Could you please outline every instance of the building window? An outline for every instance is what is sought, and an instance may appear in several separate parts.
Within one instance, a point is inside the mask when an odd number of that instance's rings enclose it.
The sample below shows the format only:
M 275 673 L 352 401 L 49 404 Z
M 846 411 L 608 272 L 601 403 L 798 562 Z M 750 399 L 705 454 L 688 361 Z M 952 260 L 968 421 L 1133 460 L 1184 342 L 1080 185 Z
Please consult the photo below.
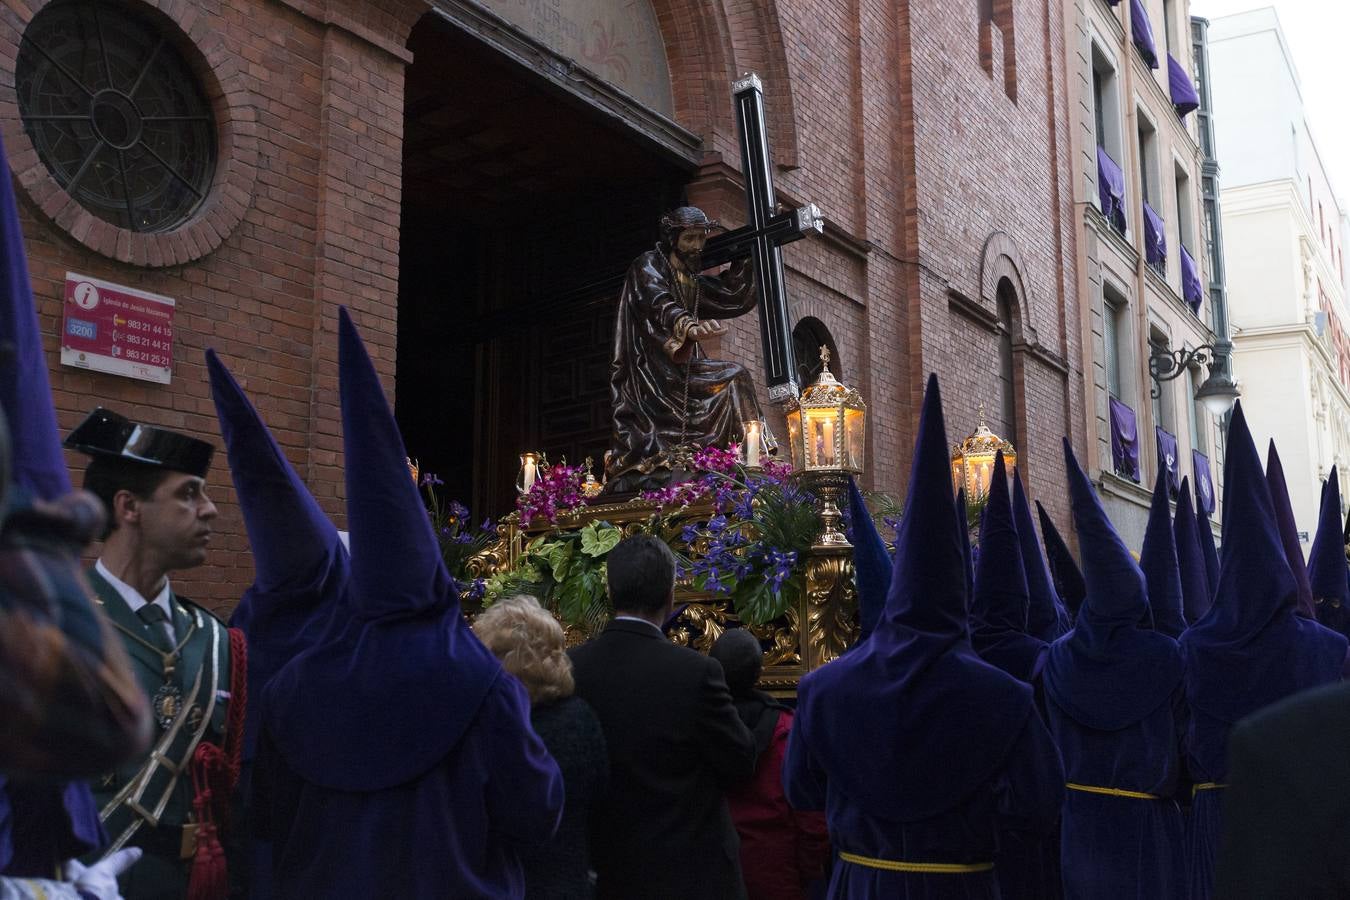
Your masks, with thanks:
M 1095 136 L 1097 146 L 1103 148 L 1118 165 L 1123 163 L 1124 157 L 1118 82 L 1114 66 L 1094 40 L 1091 50 L 1093 84 Z
M 159 232 L 174 229 L 192 216 L 208 193 L 216 168 L 217 137 L 211 105 L 186 60 L 156 25 L 135 12 L 129 4 L 76 0 L 52 3 L 36 14 L 23 34 L 16 63 L 16 89 L 21 119 L 40 159 L 60 187 L 96 217 L 135 232 Z
M 1016 103 L 1017 99 L 1016 46 L 1013 0 L 977 0 L 979 16 L 980 63 L 990 77 L 995 75 L 994 45 L 999 44 L 1002 54 L 1001 66 L 1004 90 L 1009 99 Z
M 1152 398 L 1152 408 L 1155 425 L 1160 427 L 1172 434 L 1176 434 L 1173 391 L 1171 390 L 1172 382 L 1165 382 L 1156 385 L 1158 396 Z M 1170 352 L 1169 341 L 1166 335 L 1156 329 L 1152 329 L 1150 336 L 1150 348 L 1154 351 L 1166 353 Z
M 1014 309 L 1017 301 L 1015 291 L 1010 281 L 1005 278 L 999 281 L 997 297 L 998 317 L 998 345 L 1000 392 L 1002 419 L 1005 437 L 1014 444 L 1018 444 L 1016 389 L 1015 380 L 1013 347 L 1015 326 Z
M 1187 171 L 1177 164 L 1174 171 L 1177 219 L 1178 243 L 1189 251 L 1194 247 L 1194 210 L 1191 184 Z
M 1121 165 L 1124 158 L 1118 87 L 1114 68 L 1095 40 L 1091 45 L 1094 118 L 1097 165 L 1098 206 L 1103 215 L 1119 234 L 1125 235 L 1127 231 L 1127 217 L 1125 209 L 1125 180 Z
M 1179 56 L 1177 52 L 1178 48 L 1174 37 L 1174 23 L 1175 5 L 1174 0 L 1163 0 L 1162 9 L 1163 26 L 1166 52 Z
M 1203 454 L 1207 454 L 1206 430 L 1204 426 L 1208 419 L 1208 414 L 1202 402 L 1194 398 L 1201 381 L 1199 370 L 1193 367 L 1188 369 L 1186 388 L 1191 401 L 1188 405 L 1189 411 L 1189 431 L 1191 448 Z
M 1139 160 L 1143 201 L 1152 206 L 1157 206 L 1160 193 L 1158 182 L 1159 174 L 1157 142 L 1157 133 L 1153 124 L 1140 108 L 1137 115 L 1138 130 Z
M 1158 136 L 1154 126 L 1140 108 L 1137 112 L 1140 177 L 1143 200 L 1142 218 L 1143 222 L 1142 236 L 1144 253 L 1147 264 L 1159 274 L 1165 276 L 1167 259 L 1167 251 L 1164 220 L 1158 210 L 1161 205 L 1162 193 L 1159 181 Z
M 1129 326 L 1126 313 L 1129 307 L 1123 297 L 1108 287 L 1105 293 L 1103 322 L 1104 354 L 1107 388 L 1110 395 L 1122 400 L 1127 385 L 1129 353 Z

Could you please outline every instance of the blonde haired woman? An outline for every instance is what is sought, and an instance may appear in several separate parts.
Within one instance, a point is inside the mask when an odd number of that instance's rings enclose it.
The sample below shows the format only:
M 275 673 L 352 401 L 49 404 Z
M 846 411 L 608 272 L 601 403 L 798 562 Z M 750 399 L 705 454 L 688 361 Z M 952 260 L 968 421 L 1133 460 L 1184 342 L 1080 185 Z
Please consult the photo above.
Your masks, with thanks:
M 555 837 L 541 848 L 523 854 L 527 900 L 586 900 L 595 896 L 588 837 L 589 807 L 607 783 L 609 767 L 603 733 L 593 711 L 582 699 L 575 697 L 571 663 L 566 653 L 563 630 L 556 619 L 527 594 L 500 599 L 476 618 L 473 628 L 480 640 L 525 687 L 531 702 L 531 723 L 562 771 L 566 797 L 563 816 Z

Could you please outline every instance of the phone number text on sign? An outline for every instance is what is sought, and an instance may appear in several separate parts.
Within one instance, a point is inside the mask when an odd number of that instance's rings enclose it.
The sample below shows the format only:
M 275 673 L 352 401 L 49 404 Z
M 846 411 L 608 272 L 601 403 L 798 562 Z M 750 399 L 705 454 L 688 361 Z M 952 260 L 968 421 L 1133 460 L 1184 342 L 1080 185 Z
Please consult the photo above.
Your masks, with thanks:
M 174 299 L 69 272 L 66 276 L 61 362 L 66 365 L 164 384 L 171 381 Z

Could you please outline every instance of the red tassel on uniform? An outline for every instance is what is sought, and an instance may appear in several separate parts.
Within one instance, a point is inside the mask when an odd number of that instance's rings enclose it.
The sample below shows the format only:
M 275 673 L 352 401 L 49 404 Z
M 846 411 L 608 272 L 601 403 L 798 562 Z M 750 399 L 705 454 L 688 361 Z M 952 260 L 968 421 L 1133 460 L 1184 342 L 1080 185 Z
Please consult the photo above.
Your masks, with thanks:
M 197 747 L 190 764 L 194 793 L 193 805 L 197 826 L 196 841 L 186 900 L 225 900 L 228 895 L 228 875 L 225 854 L 219 839 L 213 807 L 217 793 L 228 800 L 231 779 L 226 756 L 218 746 L 202 741 Z
M 225 749 L 204 741 L 199 744 L 191 759 L 190 770 L 194 791 L 193 808 L 198 829 L 186 900 L 227 900 L 229 889 L 227 862 L 218 827 L 228 827 L 230 802 L 240 774 L 243 728 L 247 699 L 247 651 L 243 633 L 237 629 L 230 629 L 231 673 L 231 701 L 226 724 Z

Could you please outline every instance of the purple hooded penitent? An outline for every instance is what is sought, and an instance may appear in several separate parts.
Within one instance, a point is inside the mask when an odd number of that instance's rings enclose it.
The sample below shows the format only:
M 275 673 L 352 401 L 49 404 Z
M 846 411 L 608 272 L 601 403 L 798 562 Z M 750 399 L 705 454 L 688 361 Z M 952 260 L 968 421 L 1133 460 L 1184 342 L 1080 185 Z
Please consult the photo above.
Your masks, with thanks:
M 1185 630 L 1187 623 L 1183 613 L 1184 602 L 1181 575 L 1171 518 L 1166 471 L 1160 470 L 1155 484 L 1149 516 L 1140 557 L 1140 567 L 1146 578 L 1148 602 L 1153 626 L 1156 630 L 1175 639 Z
M 1062 536 L 1041 503 L 1037 500 L 1036 505 L 1048 563 L 1056 591 L 1072 621 L 1077 615 L 1086 593 L 1086 587 L 1082 572 Z
M 1052 829 L 1063 790 L 1058 760 L 1034 708 L 1031 688 L 980 660 L 969 644 L 961 529 L 950 491 L 949 457 L 936 377 L 929 377 L 886 607 L 868 641 L 803 678 L 782 779 L 789 801 L 796 809 L 825 809 L 837 845 L 859 855 L 883 860 L 986 864 L 997 853 L 999 817 L 1015 819 L 1034 831 Z M 832 885 L 837 896 L 934 897 L 988 896 L 998 888 L 993 869 L 936 875 L 884 870 L 841 860 Z
M 1212 605 L 1213 594 L 1209 585 L 1204 556 L 1201 546 L 1198 526 L 1191 500 L 1191 493 L 1188 479 L 1183 477 L 1177 500 L 1177 509 L 1173 525 L 1173 530 L 1182 587 L 1184 617 L 1188 623 L 1198 621 Z
M 266 810 L 273 850 L 275 891 L 278 896 L 517 896 L 523 889 L 518 850 L 541 843 L 554 833 L 563 801 L 559 770 L 530 726 L 527 695 L 469 630 L 416 485 L 408 475 L 405 450 L 377 373 L 345 309 L 339 315 L 339 364 L 350 546 L 350 579 L 323 639 L 280 670 L 263 692 L 262 732 L 255 771 L 255 802 Z
M 7 422 L 11 446 L 11 485 L 0 486 L 10 510 L 30 505 L 35 500 L 56 500 L 72 491 L 56 427 L 55 414 L 21 230 L 6 155 L 0 145 L 0 291 L 0 404 Z M 107 841 L 92 794 L 85 782 L 39 783 L 22 789 L 0 777 L 0 874 L 49 878 L 51 864 L 97 849 Z M 63 604 L 60 626 L 67 640 L 85 643 L 94 659 L 103 659 L 102 636 L 105 631 L 93 618 L 97 615 L 86 598 L 77 603 Z
M 1027 633 L 1029 596 L 1018 532 L 1014 520 L 1003 456 L 1000 451 L 996 456 L 980 534 L 980 551 L 971 610 L 971 644 L 982 659 L 1029 684 L 1033 684 L 1039 676 L 1047 646 L 1046 642 Z
M 1062 879 L 1065 897 L 1107 897 L 1140 900 L 1180 896 L 1186 870 L 1181 852 L 1182 819 L 1173 797 L 1180 777 L 1180 705 L 1183 665 L 1178 645 L 1170 636 L 1149 627 L 1146 578 L 1110 522 L 1086 474 L 1080 468 L 1066 438 L 1064 452 L 1074 519 L 1080 544 L 1087 591 L 1073 630 L 1051 646 L 1044 676 L 1047 715 L 1062 755 L 1068 783 L 1078 786 L 1068 791 L 1062 824 Z M 1152 796 L 1112 796 L 1084 788 L 1105 789 Z M 1159 478 L 1166 527 L 1166 482 Z
M 854 550 L 854 569 L 860 624 L 860 635 L 856 646 L 869 637 L 881 616 L 890 584 L 893 562 L 863 497 L 854 480 L 850 477 L 849 484 L 850 517 Z
M 1282 465 L 1275 443 L 1272 439 L 1268 446 L 1266 473 L 1267 484 L 1271 494 L 1279 534 L 1284 552 L 1298 589 L 1296 613 L 1308 618 L 1317 618 L 1306 565 L 1297 534 L 1297 527 Z
M 212 349 L 205 353 L 209 380 L 232 477 L 249 538 L 255 570 L 254 580 L 233 612 L 230 625 L 242 629 L 249 643 L 248 674 L 250 697 L 261 698 L 264 686 L 285 664 L 318 641 L 345 588 L 350 574 L 348 555 L 334 525 L 322 511 L 236 380 Z M 245 733 L 245 761 L 253 759 L 257 738 L 259 702 L 249 704 Z
M 1315 617 L 1323 624 L 1342 634 L 1350 634 L 1350 578 L 1348 574 L 1340 515 L 1340 496 L 1337 469 L 1333 467 L 1322 489 L 1318 523 L 1308 560 L 1307 573 L 1310 597 L 1315 601 Z
M 1027 630 L 1033 636 L 1046 641 L 1053 641 L 1072 628 L 1068 613 L 1056 591 L 1051 574 L 1040 548 L 1030 508 L 1022 482 L 1020 471 L 1015 468 L 1013 478 L 1013 510 L 1029 595 Z
M 1187 828 L 1191 897 L 1208 898 L 1212 892 L 1214 858 L 1221 827 L 1222 785 L 1227 781 L 1226 747 L 1230 728 L 1242 718 L 1293 693 L 1340 679 L 1346 658 L 1347 638 L 1295 613 L 1297 586 L 1279 536 L 1268 485 L 1239 400 L 1229 425 L 1224 474 L 1224 543 L 1213 607 L 1183 634 L 1181 643 L 1186 660 L 1186 696 L 1190 710 L 1189 735 L 1186 742 L 1191 777 L 1199 784 Z
M 1206 574 L 1206 580 L 1211 592 L 1211 602 L 1218 586 L 1220 563 L 1208 509 L 1199 495 L 1195 493 L 1195 519 L 1197 536 L 1200 546 Z M 1194 489 L 1199 490 L 1199 475 Z M 1198 617 L 1190 618 L 1188 610 L 1188 617 L 1193 623 Z M 1227 506 L 1223 515 L 1227 516 Z
M 956 499 L 957 518 L 962 550 L 965 585 L 966 601 L 969 605 L 974 592 L 974 555 L 970 540 L 967 497 L 964 487 L 958 491 Z

